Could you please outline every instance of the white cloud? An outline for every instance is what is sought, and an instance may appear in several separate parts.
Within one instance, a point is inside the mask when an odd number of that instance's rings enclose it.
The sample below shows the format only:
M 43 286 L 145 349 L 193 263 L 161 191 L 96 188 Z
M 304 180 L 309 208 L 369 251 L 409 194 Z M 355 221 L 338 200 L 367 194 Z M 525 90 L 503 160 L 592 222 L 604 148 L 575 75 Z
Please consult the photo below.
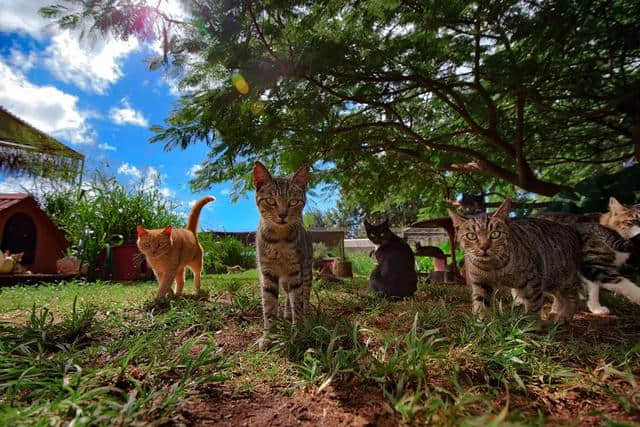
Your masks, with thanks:
M 55 181 L 40 177 L 20 176 L 4 176 L 0 183 L 0 193 L 26 193 L 34 195 L 37 199 L 41 199 L 46 194 L 54 192 L 66 191 L 77 184 L 59 181 Z
M 38 13 L 39 8 L 56 3 L 49 0 L 0 0 L 0 32 L 24 34 L 40 40 L 50 39 L 50 43 L 45 49 L 43 56 L 43 63 L 57 78 L 85 90 L 103 94 L 109 86 L 121 78 L 122 74 L 121 64 L 124 58 L 139 47 L 138 41 L 132 37 L 129 41 L 116 40 L 110 37 L 104 38 L 98 36 L 80 41 L 80 31 L 60 30 L 54 21 L 43 18 Z M 74 7 L 66 2 L 65 6 Z
M 193 178 L 194 178 L 197 176 L 197 172 L 201 170 L 202 168 L 203 167 L 199 164 L 195 164 L 190 168 L 189 172 L 189 176 Z
M 138 185 L 145 191 L 152 191 L 157 190 L 165 197 L 173 197 L 176 193 L 169 188 L 161 185 L 161 174 L 155 167 L 147 167 L 144 172 L 135 166 L 125 162 L 118 168 L 117 172 L 122 175 L 133 177 L 129 185 Z
M 2 12 L 0 15 L 0 32 L 16 32 L 30 36 L 41 40 L 47 35 L 54 31 L 49 24 L 52 23 L 44 19 L 37 13 L 40 8 L 55 3 L 48 0 L 0 0 L 0 9 Z
M 116 151 L 117 149 L 118 148 L 114 146 L 107 143 L 102 143 L 98 145 L 98 148 L 108 151 Z
M 138 179 L 142 179 L 142 173 L 136 166 L 130 165 L 129 164 L 125 162 L 118 168 L 117 172 L 122 175 L 125 175 L 134 177 Z
M 132 38 L 127 41 L 115 40 L 110 37 L 103 39 L 96 39 L 92 44 L 85 41 L 80 41 L 77 34 L 67 31 L 52 36 L 51 43 L 44 51 L 44 65 L 58 78 L 63 81 L 74 85 L 83 90 L 104 94 L 111 84 L 119 80 L 123 74 L 121 64 L 123 59 L 138 48 L 138 41 Z
M 127 98 L 126 97 L 121 100 L 121 107 L 113 107 L 110 109 L 109 116 L 112 121 L 118 125 L 129 124 L 144 127 L 148 127 L 148 122 L 142 113 L 132 108 Z
M 0 104 L 16 115 L 42 131 L 56 137 L 64 139 L 76 144 L 95 145 L 95 133 L 86 120 L 92 113 L 80 111 L 77 104 L 78 98 L 62 91 L 52 86 L 39 86 L 29 82 L 23 73 L 0 60 Z
M 37 55 L 33 50 L 28 53 L 24 52 L 17 47 L 15 47 L 10 50 L 10 54 L 8 58 L 9 64 L 25 73 L 32 69 L 36 63 L 37 59 Z
M 232 191 L 230 188 L 226 188 L 222 190 L 221 189 L 220 194 L 223 195 L 227 196 L 229 195 L 233 192 Z

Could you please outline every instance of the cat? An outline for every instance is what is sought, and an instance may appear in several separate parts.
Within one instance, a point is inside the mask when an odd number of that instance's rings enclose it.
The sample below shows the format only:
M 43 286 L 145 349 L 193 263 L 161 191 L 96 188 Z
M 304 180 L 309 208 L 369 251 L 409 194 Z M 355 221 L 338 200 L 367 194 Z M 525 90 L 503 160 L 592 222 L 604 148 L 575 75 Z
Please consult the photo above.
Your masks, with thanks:
M 238 265 L 233 265 L 235 266 L 226 266 L 227 275 L 228 274 L 232 274 L 245 272 L 246 271 L 242 266 Z
M 302 222 L 302 212 L 306 202 L 306 191 L 309 177 L 307 165 L 302 165 L 291 178 L 273 177 L 262 163 L 255 162 L 253 176 L 256 191 L 255 198 L 260 216 L 256 237 L 257 264 L 260 272 L 260 282 L 264 322 L 263 335 L 258 341 L 259 349 L 264 349 L 270 345 L 269 334 L 278 315 L 278 295 L 280 286 L 285 292 L 284 318 L 291 321 L 294 328 L 308 311 L 312 279 L 313 248 L 310 235 L 305 229 Z
M 580 234 L 583 242 L 582 251 L 583 265 L 582 274 L 587 293 L 587 306 L 593 314 L 609 314 L 610 310 L 599 303 L 599 289 L 603 288 L 619 294 L 623 295 L 636 304 L 640 304 L 640 287 L 621 274 L 620 267 L 626 263 L 632 254 L 640 252 L 640 242 L 634 243 L 640 233 L 640 205 L 626 207 L 612 196 L 609 201 L 609 212 L 595 217 L 596 222 L 581 222 L 584 216 L 570 215 L 550 215 L 543 212 L 537 216 L 572 225 Z M 591 215 L 588 219 L 594 219 Z
M 184 274 L 185 267 L 189 267 L 194 272 L 194 284 L 196 292 L 200 292 L 201 280 L 201 272 L 203 260 L 203 251 L 197 237 L 197 228 L 199 216 L 204 205 L 215 200 L 214 196 L 205 196 L 194 204 L 188 219 L 188 224 L 186 228 L 174 229 L 170 225 L 162 229 L 156 229 L 148 230 L 139 225 L 137 227 L 137 246 L 145 256 L 148 263 L 154 273 L 159 284 L 156 298 L 159 299 L 167 295 L 174 295 L 171 287 L 175 278 L 176 284 L 176 295 L 181 295 L 185 281 Z
M 492 215 L 486 214 L 470 218 L 448 210 L 455 229 L 457 238 L 465 250 L 465 268 L 471 284 L 473 312 L 483 319 L 485 310 L 489 305 L 494 288 L 503 286 L 514 289 L 517 296 L 523 303 L 526 313 L 540 312 L 543 302 L 543 292 L 546 291 L 554 295 L 554 302 L 549 319 L 561 323 L 570 321 L 577 308 L 578 294 L 581 288 L 580 270 L 581 262 L 581 237 L 575 229 L 569 226 L 537 218 L 509 218 L 510 202 L 507 198 Z
M 374 292 L 382 297 L 393 298 L 411 297 L 417 289 L 417 277 L 414 254 L 409 245 L 389 229 L 388 218 L 380 224 L 372 225 L 365 219 L 364 224 L 367 236 L 377 247 L 374 253 L 377 263 L 370 276 L 370 284 Z

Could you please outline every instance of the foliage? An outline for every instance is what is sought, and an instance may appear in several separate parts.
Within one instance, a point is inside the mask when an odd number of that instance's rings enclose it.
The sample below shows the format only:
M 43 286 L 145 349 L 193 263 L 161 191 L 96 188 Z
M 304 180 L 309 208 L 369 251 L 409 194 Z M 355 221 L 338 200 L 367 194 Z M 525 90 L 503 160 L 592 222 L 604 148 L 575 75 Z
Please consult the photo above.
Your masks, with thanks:
M 575 187 L 570 190 L 564 191 L 554 196 L 552 204 L 547 207 L 547 211 L 583 213 L 604 212 L 608 211 L 608 202 L 610 197 L 615 197 L 622 203 L 630 205 L 640 203 L 640 166 L 636 165 L 616 173 L 591 177 L 579 182 Z
M 218 238 L 212 233 L 201 232 L 199 235 L 199 241 L 203 248 L 204 252 L 204 260 L 203 269 L 206 274 L 226 273 L 226 266 L 232 266 L 239 265 L 247 270 L 256 267 L 255 249 L 249 246 L 244 246 L 241 241 L 230 236 Z
M 104 250 L 106 244 L 113 241 L 115 236 L 121 236 L 122 241 L 129 242 L 136 238 L 136 226 L 141 225 L 148 229 L 161 228 L 171 225 L 179 227 L 184 225 L 184 221 L 177 211 L 178 206 L 170 200 L 163 196 L 155 186 L 150 189 L 142 182 L 133 188 L 128 189 L 114 178 L 95 173 L 89 182 L 85 184 L 80 196 L 75 198 L 75 192 L 52 192 L 43 196 L 43 209 L 63 231 L 70 242 L 79 249 L 79 258 L 89 263 L 89 271 L 94 271 L 97 266 L 99 254 Z
M 192 184 L 195 189 L 208 188 L 212 183 L 235 179 L 237 189 L 249 188 L 251 164 L 257 157 L 288 172 L 304 161 L 314 164 L 313 183 L 324 182 L 339 188 L 348 199 L 373 209 L 420 198 L 422 204 L 441 212 L 444 199 L 453 200 L 459 192 L 473 193 L 491 188 L 502 195 L 515 195 L 517 189 L 550 197 L 589 175 L 621 168 L 624 161 L 640 157 L 640 69 L 637 63 L 640 47 L 636 29 L 640 26 L 640 3 L 621 0 L 472 2 L 468 1 L 401 2 L 324 0 L 311 3 L 297 0 L 252 2 L 184 1 L 187 16 L 180 20 L 166 14 L 161 1 L 154 6 L 143 0 L 92 1 L 66 0 L 77 9 L 57 5 L 40 10 L 64 27 L 80 26 L 103 33 L 110 32 L 122 38 L 161 39 L 165 52 L 149 62 L 154 68 L 161 64 L 175 66 L 183 94 L 163 127 L 155 127 L 152 142 L 163 142 L 166 149 L 182 148 L 204 140 L 212 149 Z
M 351 262 L 352 264 L 353 273 L 356 275 L 364 276 L 368 277 L 376 264 L 375 260 L 367 254 L 362 252 L 355 252 L 353 253 L 347 254 L 347 260 Z

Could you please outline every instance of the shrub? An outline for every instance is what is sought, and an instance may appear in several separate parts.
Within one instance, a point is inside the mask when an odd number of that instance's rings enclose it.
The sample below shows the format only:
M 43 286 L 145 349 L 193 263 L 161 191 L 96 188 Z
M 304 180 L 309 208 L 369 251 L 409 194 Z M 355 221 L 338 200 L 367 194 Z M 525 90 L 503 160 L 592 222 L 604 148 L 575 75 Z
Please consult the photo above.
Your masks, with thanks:
M 178 205 L 165 197 L 156 189 L 150 189 L 142 183 L 131 189 L 127 189 L 114 178 L 96 173 L 78 196 L 73 190 L 43 195 L 43 209 L 64 232 L 68 240 L 78 248 L 80 260 L 89 264 L 89 271 L 95 271 L 99 254 L 116 235 L 121 236 L 116 240 L 133 241 L 136 237 L 136 226 L 141 225 L 147 228 L 161 228 L 168 225 L 183 226 L 185 222 L 177 212 Z
M 209 233 L 199 233 L 199 241 L 203 248 L 204 254 L 204 260 L 203 269 L 205 273 L 212 274 L 226 273 L 226 266 L 232 266 L 239 265 L 245 269 L 255 268 L 256 264 L 255 249 L 249 246 L 245 246 L 242 242 L 230 236 L 219 238 L 213 234 Z

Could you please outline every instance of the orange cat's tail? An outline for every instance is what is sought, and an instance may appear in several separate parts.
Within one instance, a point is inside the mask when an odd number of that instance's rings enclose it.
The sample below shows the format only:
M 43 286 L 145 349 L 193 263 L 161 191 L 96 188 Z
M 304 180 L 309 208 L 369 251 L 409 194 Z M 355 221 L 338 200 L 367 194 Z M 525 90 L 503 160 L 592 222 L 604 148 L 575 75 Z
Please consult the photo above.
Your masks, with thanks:
M 206 196 L 196 202 L 193 207 L 188 219 L 188 224 L 186 228 L 191 231 L 197 236 L 197 230 L 198 222 L 201 210 L 206 204 L 210 202 L 215 201 L 215 197 L 211 196 Z

